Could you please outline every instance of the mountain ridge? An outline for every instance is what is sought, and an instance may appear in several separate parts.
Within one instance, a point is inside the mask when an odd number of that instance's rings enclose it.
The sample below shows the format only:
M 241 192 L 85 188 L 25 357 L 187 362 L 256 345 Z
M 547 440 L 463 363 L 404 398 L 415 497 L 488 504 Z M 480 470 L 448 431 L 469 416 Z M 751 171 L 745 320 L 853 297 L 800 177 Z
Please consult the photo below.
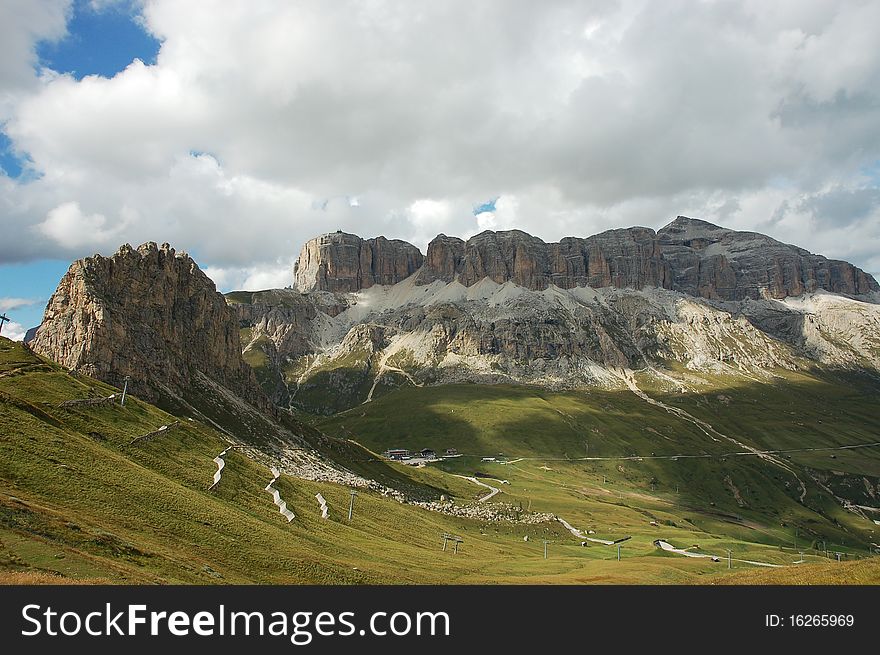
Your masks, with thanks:
M 276 406 L 326 413 L 344 410 L 400 384 L 429 385 L 459 382 L 534 384 L 551 388 L 622 385 L 622 371 L 647 369 L 666 380 L 674 368 L 770 380 L 774 369 L 798 370 L 816 366 L 880 373 L 880 297 L 875 280 L 849 263 L 830 260 L 756 233 L 739 232 L 681 216 L 657 232 L 643 227 L 614 229 L 588 238 L 569 237 L 549 244 L 520 230 L 482 232 L 467 241 L 438 234 L 424 255 L 407 242 L 379 237 L 370 240 L 339 232 L 308 241 L 295 268 L 295 289 L 221 294 L 190 257 L 166 245 L 123 246 L 110 258 L 96 256 L 74 262 L 47 306 L 45 318 L 30 346 L 68 368 L 121 386 L 127 374 L 144 398 L 166 398 L 203 415 L 242 399 L 259 412 L 278 417 Z
M 880 286 L 870 274 L 845 261 L 830 259 L 758 233 L 732 230 L 702 220 L 680 216 L 658 231 L 645 227 L 616 228 L 588 237 L 566 237 L 557 242 L 546 242 L 521 230 L 484 231 L 465 240 L 440 234 L 429 243 L 424 257 L 416 247 L 401 240 L 367 239 L 341 232 L 316 237 L 305 244 L 294 268 L 294 288 L 300 291 L 356 292 L 378 284 L 393 285 L 414 274 L 417 285 L 426 285 L 438 279 L 449 283 L 457 279 L 468 288 L 487 277 L 500 284 L 511 281 L 523 287 L 541 291 L 552 285 L 566 290 L 577 286 L 628 288 L 659 287 L 713 300 L 778 299 L 823 290 L 854 296 L 868 296 L 880 291 Z
M 770 381 L 778 370 L 837 369 L 880 374 L 880 294 L 875 279 L 851 264 L 823 257 L 754 232 L 738 232 L 697 219 L 678 217 L 658 231 L 643 227 L 619 228 L 586 238 L 568 237 L 549 244 L 520 230 L 482 232 L 466 240 L 441 234 L 432 240 L 418 269 L 409 243 L 403 253 L 391 252 L 400 241 L 367 240 L 337 232 L 319 248 L 304 246 L 310 266 L 299 266 L 294 289 L 228 294 L 227 299 L 238 313 L 245 354 L 274 402 L 312 412 L 333 413 L 370 400 L 400 385 L 435 385 L 461 382 L 531 384 L 552 389 L 623 385 L 626 371 L 647 370 L 661 383 L 687 387 L 688 371 Z M 369 271 L 359 270 L 351 254 L 370 250 Z M 374 284 L 376 271 L 398 271 L 384 278 L 394 284 Z M 391 262 L 372 257 L 378 241 Z M 345 266 L 335 265 L 338 251 Z
M 683 509 L 666 523 L 673 543 L 694 543 L 690 531 L 678 532 L 685 521 L 697 528 L 691 505 L 711 499 L 710 517 L 721 507 L 737 525 L 754 520 L 784 536 L 797 515 L 817 539 L 856 534 L 868 546 L 869 512 L 880 490 L 871 460 L 858 460 L 871 444 L 872 403 L 880 378 L 880 306 L 821 289 L 785 298 L 707 298 L 668 288 L 624 286 L 676 268 L 660 258 L 658 233 L 640 227 L 567 243 L 570 254 L 588 252 L 577 275 L 608 277 L 622 286 L 560 288 L 537 264 L 552 266 L 545 243 L 522 232 L 485 233 L 470 244 L 450 237 L 421 262 L 401 241 L 335 238 L 350 258 L 346 268 L 311 260 L 314 277 L 355 291 L 277 289 L 221 295 L 187 255 L 153 243 L 75 262 L 50 303 L 33 347 L 65 367 L 37 364 L 23 346 L 9 362 L 4 383 L 29 394 L 29 362 L 81 397 L 86 376 L 67 376 L 64 368 L 118 382 L 123 373 L 132 375 L 132 402 L 97 407 L 120 420 L 144 408 L 138 396 L 154 381 L 165 412 L 170 410 L 183 426 L 149 444 L 165 459 L 170 441 L 199 451 L 204 473 L 192 478 L 204 489 L 222 445 L 186 442 L 197 421 L 255 465 L 257 499 L 237 492 L 234 497 L 260 505 L 268 465 L 298 479 L 281 491 L 300 519 L 321 484 L 332 507 L 344 507 L 350 487 L 362 488 L 365 497 L 420 500 L 422 508 L 496 521 L 496 505 L 475 500 L 488 514 L 436 501 L 440 493 L 477 498 L 459 482 L 488 471 L 531 493 L 546 467 L 537 464 L 552 457 L 554 471 L 567 466 L 580 489 L 588 475 L 603 495 L 608 473 L 653 507 L 656 484 Z M 728 263 L 746 284 L 761 280 L 754 270 L 729 263 L 753 255 L 751 243 L 806 258 L 811 256 L 764 237 L 679 221 L 662 236 L 675 255 Z M 374 454 L 388 447 L 426 448 L 452 448 L 464 455 L 406 476 Z M 609 535 L 605 502 L 587 513 L 566 494 L 564 500 L 541 509 Z M 654 554 L 658 517 L 638 509 L 626 529 L 645 541 L 644 553 Z M 92 446 L 107 430 L 74 409 L 72 444 Z M 525 458 L 527 470 L 494 468 L 483 459 L 501 452 Z M 238 395 L 259 392 L 268 408 L 256 408 Z M 16 448 L 57 443 L 24 435 Z M 114 438 L 123 446 L 154 424 Z M 7 468 L 22 460 L 13 452 L 5 460 Z M 224 483 L 237 480 L 235 460 Z M 386 514 L 397 516 L 396 505 L 385 505 Z M 820 259 L 815 271 L 833 270 Z M 791 463 L 787 447 L 804 463 Z M 275 505 L 264 513 L 277 522 Z M 815 274 L 816 283 L 834 280 Z
M 265 410 L 270 407 L 251 370 L 241 359 L 239 335 L 231 312 L 214 285 L 186 252 L 178 252 L 168 244 L 148 242 L 135 249 L 126 243 L 109 257 L 98 255 L 74 261 L 47 304 L 43 320 L 29 344 L 31 349 L 69 368 L 122 388 L 127 377 L 142 397 L 153 401 L 166 394 L 181 395 L 199 373 L 224 386 L 256 408 Z

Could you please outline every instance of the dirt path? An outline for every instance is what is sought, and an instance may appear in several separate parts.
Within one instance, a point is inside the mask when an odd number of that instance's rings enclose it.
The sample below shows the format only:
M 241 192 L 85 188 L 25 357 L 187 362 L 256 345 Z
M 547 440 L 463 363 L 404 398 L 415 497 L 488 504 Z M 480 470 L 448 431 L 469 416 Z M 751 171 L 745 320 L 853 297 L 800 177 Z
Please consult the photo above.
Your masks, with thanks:
M 605 545 L 613 545 L 615 541 L 606 540 L 590 537 L 578 529 L 574 527 L 565 520 L 557 516 L 557 520 L 577 538 Z
M 213 481 L 209 488 L 210 491 L 219 484 L 225 464 L 225 460 L 223 458 L 234 446 L 229 446 L 216 457 L 212 461 L 216 463 L 218 468 L 213 477 Z
M 265 488 L 266 491 L 273 495 L 274 504 L 279 507 L 279 512 L 287 519 L 288 523 L 295 518 L 295 514 L 287 508 L 287 503 L 280 498 L 280 492 L 276 489 L 273 486 L 280 476 L 280 471 L 276 468 L 272 466 L 271 471 L 274 477 Z
M 523 461 L 552 461 L 567 462 L 590 461 L 629 461 L 654 460 L 705 459 L 744 456 L 754 456 L 809 452 L 826 452 L 842 450 L 849 450 L 880 446 L 880 442 L 871 442 L 867 443 L 836 446 L 763 450 L 751 449 L 743 451 L 733 451 L 718 453 L 655 455 L 607 456 L 591 456 L 571 458 L 555 457 L 521 457 L 508 461 L 500 461 L 496 463 L 503 465 L 511 465 Z M 481 455 L 474 455 L 475 458 Z
M 327 519 L 329 511 L 326 501 L 321 493 L 316 493 L 315 497 L 318 501 L 321 511 L 321 515 L 323 519 Z
M 661 539 L 653 541 L 655 545 L 665 551 L 674 553 L 692 558 L 708 558 L 714 561 L 720 561 L 728 558 L 715 555 L 692 552 L 686 549 L 675 548 L 671 543 Z M 782 568 L 784 565 L 775 564 L 764 562 L 731 558 L 731 561 L 772 568 Z M 801 560 L 794 563 L 803 563 L 805 560 Z
M 497 494 L 502 492 L 500 489 L 496 488 L 482 482 L 475 477 L 471 477 L 462 475 L 457 475 L 456 473 L 455 477 L 463 478 L 473 483 L 486 488 L 490 490 L 490 493 L 483 497 L 479 498 L 477 502 L 486 502 Z

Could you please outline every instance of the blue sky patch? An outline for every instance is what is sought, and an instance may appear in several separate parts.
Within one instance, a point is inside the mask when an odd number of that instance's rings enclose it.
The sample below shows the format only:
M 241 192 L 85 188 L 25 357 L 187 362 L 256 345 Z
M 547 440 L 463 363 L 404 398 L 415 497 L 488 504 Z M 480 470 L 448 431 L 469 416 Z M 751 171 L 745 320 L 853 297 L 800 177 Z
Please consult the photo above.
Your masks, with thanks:
M 70 260 L 40 260 L 26 263 L 0 265 L 0 278 L 3 282 L 0 297 L 13 297 L 33 300 L 32 304 L 15 308 L 6 312 L 10 319 L 28 328 L 38 325 L 42 319 L 42 315 L 49 298 L 56 289 L 59 282 L 70 266 Z
M 26 162 L 26 160 L 17 155 L 14 151 L 12 143 L 6 134 L 0 131 L 0 167 L 9 178 L 19 178 L 22 174 L 22 170 Z
M 132 2 L 112 4 L 99 10 L 93 9 L 87 0 L 76 0 L 67 25 L 68 34 L 58 42 L 39 42 L 37 49 L 40 65 L 62 73 L 69 73 L 79 80 L 88 75 L 100 75 L 108 78 L 123 70 L 136 58 L 147 64 L 155 64 L 161 42 L 147 33 L 142 25 L 136 8 Z
M 494 212 L 496 209 L 496 204 L 500 197 L 495 197 L 495 198 L 481 204 L 474 206 L 473 210 L 473 214 L 476 216 L 482 213 L 490 212 Z

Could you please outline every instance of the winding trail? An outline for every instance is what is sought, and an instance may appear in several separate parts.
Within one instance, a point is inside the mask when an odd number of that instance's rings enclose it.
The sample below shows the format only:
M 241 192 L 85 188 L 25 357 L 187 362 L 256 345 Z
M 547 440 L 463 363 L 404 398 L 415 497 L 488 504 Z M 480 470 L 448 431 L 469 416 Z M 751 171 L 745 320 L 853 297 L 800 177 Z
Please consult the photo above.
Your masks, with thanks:
M 686 549 L 675 548 L 671 543 L 661 539 L 657 539 L 653 543 L 662 550 L 678 554 L 686 557 L 695 558 L 706 558 L 715 561 L 720 561 L 725 558 L 716 555 L 692 552 Z M 608 546 L 614 545 L 621 542 L 629 539 L 629 537 L 612 541 L 590 537 L 578 529 L 573 526 L 564 519 L 557 516 L 557 521 L 570 531 L 577 538 Z M 775 564 L 750 560 L 731 558 L 731 561 L 772 568 L 782 568 L 784 565 Z M 794 563 L 802 563 L 803 560 Z
M 480 480 L 489 480 L 497 482 L 500 484 L 505 484 L 509 485 L 510 484 L 508 480 L 503 480 L 503 479 L 485 476 L 481 476 Z
M 621 378 L 633 393 L 648 403 L 658 407 L 694 425 L 715 442 L 719 441 L 719 437 L 760 458 L 779 467 L 788 472 L 794 477 L 800 488 L 800 494 L 799 501 L 803 504 L 807 492 L 806 485 L 793 468 L 785 462 L 766 451 L 762 451 L 747 445 L 728 435 L 724 434 L 717 430 L 709 423 L 692 415 L 683 409 L 668 405 L 649 396 L 638 387 L 632 371 L 625 369 L 618 373 Z
M 482 482 L 475 477 L 471 477 L 462 475 L 455 474 L 455 477 L 463 478 L 473 483 L 486 488 L 490 490 L 490 493 L 483 497 L 479 498 L 477 502 L 486 502 L 497 494 L 502 492 L 500 489 L 496 488 Z
M 271 471 L 274 477 L 265 488 L 266 491 L 273 495 L 274 502 L 279 508 L 280 513 L 287 519 L 288 523 L 295 518 L 295 514 L 287 508 L 287 503 L 280 498 L 280 492 L 276 489 L 273 488 L 273 486 L 280 476 L 280 472 L 276 467 L 272 467 Z
M 212 490 L 219 484 L 225 464 L 225 460 L 222 458 L 235 446 L 229 446 L 216 457 L 212 460 L 217 464 L 217 470 L 213 476 L 213 483 L 209 486 L 208 491 Z
M 868 521 L 873 521 L 863 510 L 866 509 L 877 511 L 879 510 L 873 508 L 860 506 L 847 499 L 841 497 L 836 494 L 833 489 L 823 482 L 816 474 L 810 473 L 809 475 L 816 485 L 823 489 L 830 495 L 846 510 Z
M 670 552 L 692 558 L 708 558 L 714 561 L 720 561 L 728 558 L 715 555 L 699 553 L 695 553 L 685 549 L 676 548 L 666 541 L 661 539 L 654 540 L 654 545 L 667 552 Z M 782 568 L 786 565 L 782 565 L 756 561 L 731 558 L 731 561 L 772 568 Z M 794 564 L 805 562 L 803 559 Z
M 329 510 L 326 501 L 321 493 L 316 493 L 315 497 L 318 501 L 320 506 L 322 519 L 327 519 Z
M 556 519 L 576 537 L 585 540 L 604 545 L 614 545 L 617 541 L 605 540 L 591 537 L 585 534 L 580 530 L 574 527 L 565 520 L 557 516 Z

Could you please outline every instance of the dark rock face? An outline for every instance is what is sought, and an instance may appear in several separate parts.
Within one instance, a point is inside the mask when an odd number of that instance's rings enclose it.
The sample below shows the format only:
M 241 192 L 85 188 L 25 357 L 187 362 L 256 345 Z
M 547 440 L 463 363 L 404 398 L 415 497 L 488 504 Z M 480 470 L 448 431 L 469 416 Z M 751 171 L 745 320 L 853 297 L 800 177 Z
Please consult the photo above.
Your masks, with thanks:
M 421 285 L 428 284 L 436 280 L 441 280 L 445 282 L 451 282 L 460 272 L 464 258 L 465 242 L 461 239 L 440 234 L 429 243 L 423 266 L 418 272 L 416 283 Z
M 242 359 L 237 318 L 213 283 L 187 254 L 177 253 L 167 244 L 146 243 L 136 249 L 126 244 L 109 258 L 98 255 L 73 262 L 48 303 L 43 321 L 30 344 L 34 351 L 72 369 L 121 387 L 126 376 L 131 376 L 133 393 L 153 402 L 168 394 L 182 396 L 198 372 L 257 407 L 268 408 L 269 404 L 250 368 Z
M 638 227 L 608 231 L 588 238 L 564 238 L 558 243 L 546 243 L 519 230 L 496 232 L 487 231 L 473 237 L 466 242 L 441 235 L 429 244 L 427 259 L 416 280 L 419 285 L 438 279 L 449 282 L 456 277 L 467 287 L 487 277 L 498 283 L 510 281 L 530 289 L 543 290 L 552 284 L 561 288 L 572 288 L 577 286 L 635 288 L 647 286 L 668 287 L 671 277 L 668 264 L 663 259 L 653 230 Z
M 720 300 L 758 299 L 764 297 L 777 299 L 813 292 L 820 289 L 850 295 L 866 295 L 880 289 L 873 277 L 847 262 L 832 260 L 760 234 L 726 229 L 704 221 L 680 216 L 656 233 L 663 257 L 670 265 L 673 272 L 672 288 L 691 295 Z
M 415 246 L 400 240 L 389 240 L 383 237 L 365 240 L 355 235 L 339 232 L 320 236 L 307 242 L 303 247 L 294 268 L 294 287 L 301 292 L 319 291 L 342 292 L 354 292 L 375 285 L 393 285 L 415 273 L 423 264 L 423 256 Z
M 671 278 L 668 264 L 664 261 L 655 237 L 654 231 L 648 228 L 635 227 L 607 231 L 585 239 L 573 238 L 564 238 L 557 244 L 549 244 L 554 256 L 554 270 L 551 282 L 561 288 L 571 288 L 578 286 L 628 288 L 640 289 L 646 286 L 668 288 Z
M 874 278 L 847 262 L 830 260 L 760 234 L 730 230 L 696 219 L 679 217 L 658 232 L 642 227 L 611 230 L 586 238 L 568 237 L 551 244 L 518 230 L 480 233 L 466 241 L 441 234 L 430 243 L 424 260 L 415 247 L 400 241 L 389 241 L 381 237 L 365 241 L 353 235 L 338 233 L 319 237 L 305 244 L 295 267 L 295 287 L 301 291 L 323 290 L 346 293 L 379 284 L 394 284 L 416 272 L 415 283 L 423 286 L 437 280 L 450 282 L 456 279 L 470 287 L 486 277 L 500 284 L 510 281 L 529 289 L 543 290 L 552 285 L 565 289 L 581 286 L 641 289 L 645 287 L 664 288 L 714 300 L 732 300 L 791 297 L 821 289 L 849 295 L 866 295 L 880 290 Z
M 35 327 L 32 327 L 27 330 L 23 339 L 23 344 L 28 344 L 33 340 L 35 336 L 39 326 Z
M 486 231 L 471 238 L 465 245 L 465 252 L 459 276 L 461 283 L 469 287 L 487 277 L 498 283 L 510 281 L 528 288 L 540 289 L 547 287 L 548 259 L 547 244 L 538 238 L 517 230 L 501 232 Z

